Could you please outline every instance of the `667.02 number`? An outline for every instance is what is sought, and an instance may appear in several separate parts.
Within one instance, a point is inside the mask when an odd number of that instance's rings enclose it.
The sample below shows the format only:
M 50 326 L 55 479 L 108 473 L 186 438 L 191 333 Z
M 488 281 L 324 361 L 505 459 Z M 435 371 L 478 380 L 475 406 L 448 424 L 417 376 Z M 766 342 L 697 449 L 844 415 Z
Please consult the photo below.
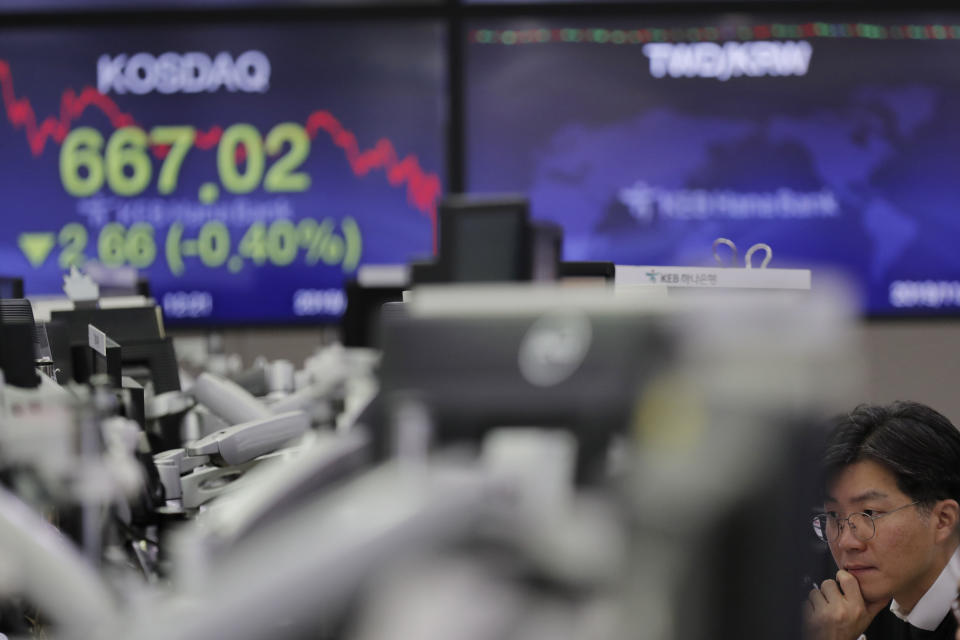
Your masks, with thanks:
M 117 195 L 130 197 L 142 194 L 152 181 L 154 166 L 147 149 L 153 147 L 166 150 L 158 175 L 157 192 L 166 196 L 176 190 L 183 161 L 196 140 L 196 128 L 189 126 L 157 126 L 148 133 L 139 127 L 127 126 L 116 130 L 106 141 L 99 131 L 90 127 L 78 127 L 66 136 L 60 151 L 59 166 L 61 180 L 66 192 L 75 197 L 87 197 L 99 192 L 105 183 Z M 220 182 L 228 192 L 238 194 L 250 193 L 262 184 L 267 192 L 300 192 L 310 188 L 310 175 L 297 170 L 310 154 L 310 138 L 303 126 L 290 121 L 273 126 L 264 139 L 256 128 L 249 124 L 236 123 L 224 131 L 217 146 L 217 169 Z M 266 155 L 279 155 L 286 147 L 287 151 L 267 169 Z

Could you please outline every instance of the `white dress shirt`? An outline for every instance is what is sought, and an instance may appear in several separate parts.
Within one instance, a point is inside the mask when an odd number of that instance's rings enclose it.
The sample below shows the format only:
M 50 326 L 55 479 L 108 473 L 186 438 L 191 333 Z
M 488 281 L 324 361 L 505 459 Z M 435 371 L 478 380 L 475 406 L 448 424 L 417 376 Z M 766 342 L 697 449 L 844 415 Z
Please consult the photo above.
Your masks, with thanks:
M 890 609 L 897 617 L 915 627 L 933 632 L 950 612 L 952 602 L 957 596 L 958 582 L 960 582 L 960 547 L 958 547 L 934 583 L 926 592 L 908 614 L 904 614 L 896 600 L 892 601 Z
M 925 593 L 909 613 L 905 615 L 895 599 L 891 602 L 890 611 L 900 619 L 917 628 L 929 631 L 934 631 L 950 612 L 952 602 L 957 596 L 960 579 L 960 546 L 955 551 L 935 582 Z M 857 640 L 868 640 L 864 633 Z
M 950 558 L 940 575 L 909 613 L 905 615 L 895 599 L 890 604 L 890 610 L 896 616 L 908 624 L 926 631 L 934 631 L 950 611 L 950 607 L 957 595 L 957 584 L 960 580 L 960 547 L 957 547 Z M 857 640 L 869 640 L 864 632 Z

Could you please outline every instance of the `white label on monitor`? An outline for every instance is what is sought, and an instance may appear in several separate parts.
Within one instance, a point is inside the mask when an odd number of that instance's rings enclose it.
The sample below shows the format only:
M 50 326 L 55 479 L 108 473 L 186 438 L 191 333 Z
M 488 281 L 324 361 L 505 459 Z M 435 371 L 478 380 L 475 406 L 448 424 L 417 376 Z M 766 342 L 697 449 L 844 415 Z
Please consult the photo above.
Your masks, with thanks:
M 106 334 L 92 325 L 88 325 L 88 338 L 89 346 L 106 358 Z
M 638 266 L 626 266 L 616 265 L 615 285 L 656 284 L 672 287 L 727 288 L 752 288 L 809 290 L 811 286 L 811 271 L 806 269 L 757 269 L 735 268 Z
M 403 287 L 408 285 L 410 281 L 410 266 L 403 264 L 398 265 L 386 264 L 368 264 L 359 266 L 357 273 L 357 280 L 360 285 L 366 287 Z

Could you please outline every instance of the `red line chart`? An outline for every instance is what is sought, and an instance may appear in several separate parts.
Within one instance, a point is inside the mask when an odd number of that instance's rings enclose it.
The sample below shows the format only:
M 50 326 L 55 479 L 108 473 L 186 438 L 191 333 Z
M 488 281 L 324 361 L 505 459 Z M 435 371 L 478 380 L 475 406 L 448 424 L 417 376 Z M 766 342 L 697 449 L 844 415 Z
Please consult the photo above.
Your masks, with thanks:
M 333 114 L 324 110 L 316 110 L 305 119 L 305 130 L 313 140 L 322 130 L 343 153 L 354 175 L 360 178 L 375 170 L 382 170 L 391 187 L 406 188 L 408 201 L 429 218 L 435 234 L 437 202 L 443 192 L 439 176 L 422 168 L 417 157 L 411 154 L 400 159 L 391 141 L 383 137 L 371 148 L 362 150 L 354 133 L 343 126 Z M 48 141 L 60 145 L 69 133 L 72 124 L 89 108 L 99 109 L 116 129 L 137 124 L 132 114 L 123 111 L 113 99 L 91 87 L 84 87 L 79 94 L 68 88 L 61 95 L 59 116 L 49 116 L 39 121 L 29 98 L 15 96 L 12 70 L 6 60 L 0 59 L 0 90 L 7 118 L 13 127 L 24 130 L 31 153 L 36 157 L 42 153 Z M 222 127 L 215 125 L 204 131 L 197 131 L 194 144 L 199 150 L 210 150 L 218 144 L 223 133 Z M 161 159 L 169 150 L 168 146 L 157 145 L 152 148 L 155 155 Z

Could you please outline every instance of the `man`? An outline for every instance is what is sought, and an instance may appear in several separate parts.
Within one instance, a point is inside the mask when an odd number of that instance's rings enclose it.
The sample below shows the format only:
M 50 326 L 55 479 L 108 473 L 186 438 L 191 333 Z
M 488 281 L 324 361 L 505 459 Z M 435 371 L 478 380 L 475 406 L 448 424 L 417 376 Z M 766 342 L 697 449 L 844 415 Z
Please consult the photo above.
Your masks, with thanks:
M 811 591 L 805 606 L 810 635 L 817 640 L 882 640 L 908 639 L 954 640 L 958 625 L 950 610 L 960 578 L 960 433 L 943 415 L 919 403 L 899 402 L 886 407 L 861 406 L 839 419 L 828 439 L 823 468 L 824 513 L 813 520 L 816 534 L 828 543 L 838 569 L 835 580 L 827 580 Z

